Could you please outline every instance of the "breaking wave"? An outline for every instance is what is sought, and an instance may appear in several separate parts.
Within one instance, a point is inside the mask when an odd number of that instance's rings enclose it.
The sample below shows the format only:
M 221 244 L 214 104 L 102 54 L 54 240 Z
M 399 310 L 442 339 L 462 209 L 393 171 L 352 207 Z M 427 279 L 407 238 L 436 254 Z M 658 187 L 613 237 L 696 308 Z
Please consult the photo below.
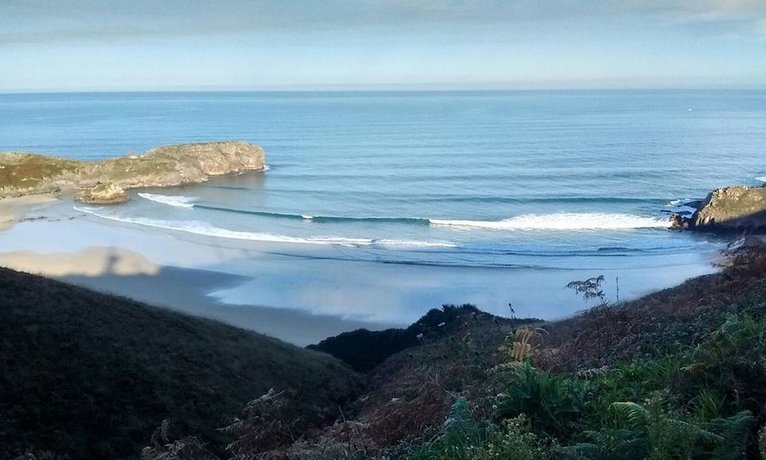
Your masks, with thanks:
M 143 198 L 172 206 L 242 214 L 282 219 L 302 220 L 316 223 L 371 222 L 450 227 L 462 229 L 509 230 L 623 230 L 653 228 L 668 228 L 669 222 L 665 219 L 624 214 L 592 213 L 527 214 L 497 221 L 483 220 L 456 220 L 409 217 L 384 217 L 364 216 L 360 217 L 344 216 L 323 216 L 250 210 L 216 206 L 204 204 L 196 204 L 198 197 L 173 196 L 138 193 Z M 669 203 L 673 205 L 681 204 L 681 200 Z
M 590 213 L 557 213 L 555 214 L 529 214 L 498 221 L 466 220 L 447 220 L 431 219 L 430 224 L 437 226 L 453 227 L 463 229 L 516 230 L 624 230 L 654 228 L 669 228 L 669 222 L 663 219 L 625 214 Z
M 199 200 L 199 197 L 182 196 L 164 195 L 148 193 L 138 193 L 137 195 L 144 199 L 176 207 L 191 208 L 195 206 L 194 202 Z
M 233 230 L 214 226 L 208 222 L 198 221 L 181 221 L 165 220 L 137 217 L 121 217 L 97 213 L 97 209 L 75 206 L 75 210 L 101 218 L 114 221 L 206 236 L 231 239 L 269 242 L 326 245 L 355 246 L 402 247 L 419 247 L 423 248 L 438 247 L 457 247 L 455 243 L 444 241 L 432 241 L 356 238 L 352 237 L 330 236 L 296 237 L 270 233 Z

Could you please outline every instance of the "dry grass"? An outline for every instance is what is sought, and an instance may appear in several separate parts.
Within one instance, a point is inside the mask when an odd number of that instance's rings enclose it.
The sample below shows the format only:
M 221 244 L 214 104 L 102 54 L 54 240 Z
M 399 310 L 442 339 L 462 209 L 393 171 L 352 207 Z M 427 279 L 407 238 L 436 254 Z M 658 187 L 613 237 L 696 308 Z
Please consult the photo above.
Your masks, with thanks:
M 55 158 L 51 158 L 33 154 L 4 154 L 0 166 L 0 198 L 7 194 L 14 197 L 20 191 L 27 193 L 51 193 L 56 185 L 51 179 L 63 177 L 68 174 L 74 174 L 80 165 L 79 161 Z
M 340 413 L 335 425 L 306 437 L 292 446 L 286 458 L 342 458 L 360 454 L 374 459 L 393 448 L 429 440 L 436 434 L 451 405 L 458 396 L 468 395 L 473 399 L 483 399 L 493 392 L 488 388 L 493 384 L 487 378 L 486 370 L 506 360 L 508 356 L 497 348 L 514 329 L 514 322 L 473 310 L 465 310 L 455 320 L 441 327 L 448 328 L 443 335 L 416 347 L 409 348 L 390 357 L 369 374 L 367 392 Z
M 670 351 L 675 348 L 696 345 L 720 324 L 722 316 L 731 312 L 737 298 L 744 291 L 766 281 L 766 251 L 759 248 L 747 248 L 731 254 L 732 265 L 721 272 L 692 279 L 676 287 L 663 290 L 636 300 L 612 306 L 603 305 L 570 319 L 548 324 L 544 327 L 549 333 L 544 349 L 536 361 L 537 366 L 557 370 L 577 370 L 607 365 L 617 360 L 627 360 L 662 351 Z
M 498 392 L 505 391 L 507 372 L 520 364 L 510 360 L 531 358 L 537 366 L 555 370 L 571 370 L 588 377 L 605 375 L 611 363 L 637 357 L 663 354 L 662 349 L 695 345 L 709 336 L 709 332 L 720 326 L 723 317 L 732 311 L 741 293 L 766 283 L 766 252 L 756 249 L 733 254 L 735 264 L 722 272 L 690 280 L 677 287 L 658 292 L 635 301 L 611 306 L 604 301 L 596 308 L 570 319 L 540 326 L 530 325 L 518 327 L 511 321 L 478 312 L 463 314 L 444 336 L 395 354 L 372 371 L 366 393 L 350 406 L 335 425 L 306 437 L 291 447 L 289 458 L 341 458 L 362 454 L 373 458 L 403 451 L 408 446 L 428 441 L 436 434 L 453 401 L 460 396 L 466 397 L 476 408 L 477 418 L 489 419 Z

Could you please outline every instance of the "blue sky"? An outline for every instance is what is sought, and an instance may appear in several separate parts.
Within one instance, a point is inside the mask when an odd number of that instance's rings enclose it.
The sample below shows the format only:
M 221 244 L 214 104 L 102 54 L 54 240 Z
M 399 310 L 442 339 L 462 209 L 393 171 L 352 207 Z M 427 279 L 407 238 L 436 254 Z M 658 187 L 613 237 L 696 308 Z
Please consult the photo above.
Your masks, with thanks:
M 313 0 L 0 0 L 0 91 L 177 90 L 192 89 L 473 88 L 711 88 L 766 87 L 766 0 Z

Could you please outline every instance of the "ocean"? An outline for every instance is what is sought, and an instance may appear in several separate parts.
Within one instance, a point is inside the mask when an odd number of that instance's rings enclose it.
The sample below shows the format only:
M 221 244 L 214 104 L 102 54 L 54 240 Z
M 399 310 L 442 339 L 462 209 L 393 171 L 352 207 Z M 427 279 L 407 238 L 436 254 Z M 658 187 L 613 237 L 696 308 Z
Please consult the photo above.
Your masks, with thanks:
M 404 324 L 439 304 L 472 302 L 494 313 L 507 314 L 510 302 L 521 316 L 562 317 L 587 306 L 562 287 L 567 281 L 605 274 L 609 299 L 630 298 L 712 270 L 709 260 L 726 243 L 710 235 L 668 230 L 669 211 L 689 212 L 684 203 L 704 197 L 713 187 L 735 184 L 757 185 L 766 180 L 766 91 L 616 91 L 389 92 L 0 94 L 0 151 L 29 151 L 80 159 L 98 159 L 144 151 L 159 145 L 222 140 L 244 140 L 264 146 L 269 167 L 266 172 L 214 179 L 207 183 L 170 189 L 138 190 L 126 206 L 102 207 L 71 204 L 73 212 L 81 218 L 162 232 L 181 239 L 205 238 L 205 245 L 254 247 L 261 255 L 207 263 L 204 268 L 248 276 L 252 281 L 213 294 L 230 304 L 254 304 Z

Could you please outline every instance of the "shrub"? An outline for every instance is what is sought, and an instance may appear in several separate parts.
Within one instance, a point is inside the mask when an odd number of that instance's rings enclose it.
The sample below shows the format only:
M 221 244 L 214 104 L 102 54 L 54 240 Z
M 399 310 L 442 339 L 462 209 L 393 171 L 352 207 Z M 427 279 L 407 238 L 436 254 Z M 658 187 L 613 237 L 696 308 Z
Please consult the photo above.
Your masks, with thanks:
M 498 424 L 483 424 L 476 419 L 468 401 L 462 395 L 454 402 L 444 423 L 439 437 L 434 441 L 426 444 L 407 458 L 415 460 L 517 460 L 537 460 L 548 458 L 550 451 L 531 430 L 527 419 L 524 415 L 504 420 Z
M 390 356 L 407 348 L 417 345 L 418 341 L 415 333 L 405 329 L 389 329 L 381 331 L 370 331 L 366 329 L 360 329 L 350 332 L 346 332 L 336 336 L 328 338 L 315 345 L 311 345 L 306 348 L 322 351 L 329 354 L 347 363 L 355 370 L 361 372 L 366 372 L 372 369 Z
M 744 448 L 741 441 L 752 420 L 749 411 L 741 412 L 727 418 L 718 418 L 708 422 L 700 421 L 667 403 L 667 393 L 658 392 L 644 404 L 629 402 L 616 402 L 611 404 L 609 408 L 611 419 L 609 424 L 596 431 L 585 431 L 585 435 L 591 442 L 579 443 L 573 446 L 562 449 L 562 453 L 575 458 L 602 459 L 618 458 L 627 460 L 631 459 L 712 458 L 726 459 L 744 456 Z
M 528 417 L 533 432 L 539 435 L 566 440 L 579 431 L 578 423 L 584 416 L 586 401 L 592 389 L 589 380 L 576 380 L 563 375 L 556 375 L 534 368 L 527 362 L 511 372 L 506 386 L 507 394 L 502 395 L 498 402 L 495 414 L 495 419 L 504 419 L 516 417 L 522 414 Z

